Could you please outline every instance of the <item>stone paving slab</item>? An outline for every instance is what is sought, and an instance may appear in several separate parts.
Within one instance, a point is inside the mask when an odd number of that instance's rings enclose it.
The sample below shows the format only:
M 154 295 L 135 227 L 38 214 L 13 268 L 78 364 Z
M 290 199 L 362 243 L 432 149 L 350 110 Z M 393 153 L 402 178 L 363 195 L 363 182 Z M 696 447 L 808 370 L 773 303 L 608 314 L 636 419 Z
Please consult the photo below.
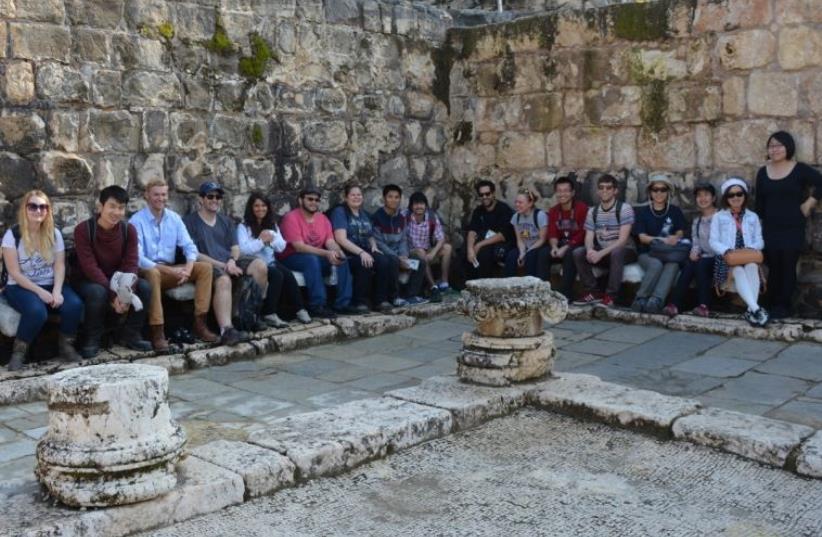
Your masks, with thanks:
M 602 381 L 595 376 L 564 373 L 558 378 L 543 382 L 539 387 L 529 392 L 529 398 L 532 403 L 544 408 L 564 414 L 592 419 L 618 426 L 643 430 L 666 436 L 670 434 L 670 427 L 674 420 L 694 412 L 702 406 L 698 401 L 662 395 L 653 391 L 631 389 L 627 387 Z
M 0 497 L 4 510 L 4 516 L 0 518 L 0 535 L 9 534 L 31 536 L 57 535 L 66 536 L 95 536 L 118 537 L 188 519 L 242 502 L 244 489 L 242 477 L 196 457 L 189 457 L 178 464 L 179 486 L 167 494 L 156 499 L 131 505 L 101 509 L 77 510 L 66 508 L 42 501 L 39 497 L 39 489 L 35 486 Z
M 789 422 L 803 424 L 818 429 L 822 429 L 822 401 L 818 400 L 798 398 L 788 402 L 778 407 L 767 412 L 765 416 Z
M 798 343 L 782 351 L 773 359 L 756 366 L 756 371 L 817 382 L 822 381 L 822 353 L 818 344 Z
M 192 455 L 233 472 L 242 476 L 245 487 L 245 500 L 272 493 L 280 489 L 294 484 L 296 467 L 288 458 L 275 451 L 246 443 L 219 440 L 197 447 L 191 451 Z
M 672 425 L 675 438 L 688 440 L 695 443 L 721 449 L 754 460 L 779 467 L 784 467 L 789 454 L 807 438 L 816 432 L 812 428 L 757 416 L 719 409 L 705 409 L 693 414 L 679 419 Z
M 741 338 L 734 337 L 706 351 L 703 356 L 716 356 L 743 360 L 764 361 L 773 357 L 779 352 L 787 347 L 787 343 L 776 341 L 766 341 Z
M 457 428 L 462 429 L 473 427 L 492 418 L 504 415 L 525 404 L 527 391 L 533 386 L 529 384 L 521 384 L 508 387 L 490 387 L 474 385 L 462 382 L 455 376 L 442 376 L 426 379 L 419 386 L 386 392 L 387 396 L 447 410 L 453 414 Z
M 704 355 L 676 364 L 671 368 L 675 370 L 723 378 L 737 377 L 756 366 L 756 362 L 722 356 L 704 356 Z
M 740 377 L 728 380 L 722 386 L 705 393 L 707 395 L 725 399 L 732 399 L 759 404 L 766 404 L 779 405 L 807 391 L 813 385 L 807 381 L 780 376 L 762 374 L 754 371 L 749 371 Z
M 797 473 L 811 477 L 822 478 L 822 431 L 818 431 L 805 441 L 800 448 L 797 458 Z

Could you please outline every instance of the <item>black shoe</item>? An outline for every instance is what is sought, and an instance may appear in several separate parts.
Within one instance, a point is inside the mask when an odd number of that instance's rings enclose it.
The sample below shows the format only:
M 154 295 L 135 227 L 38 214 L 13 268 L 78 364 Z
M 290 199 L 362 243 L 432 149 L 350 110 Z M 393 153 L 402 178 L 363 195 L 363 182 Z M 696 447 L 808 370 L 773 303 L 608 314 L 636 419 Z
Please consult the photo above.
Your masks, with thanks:
M 335 313 L 342 315 L 360 315 L 371 312 L 366 306 L 360 304 L 355 306 L 354 305 L 350 305 L 342 307 L 336 307 L 332 308 Z
M 152 350 L 152 346 L 150 342 L 141 338 L 134 338 L 132 339 L 123 339 L 121 342 L 122 345 L 129 349 L 137 351 L 146 352 Z
M 308 312 L 311 318 L 333 319 L 337 317 L 336 313 L 328 308 L 324 306 L 320 306 L 315 308 L 308 308 Z
M 435 286 L 431 288 L 430 295 L 430 302 L 435 303 L 443 302 L 442 301 L 442 294 L 438 287 Z
M 257 320 L 256 320 L 252 328 L 251 327 L 252 332 L 261 332 L 270 328 L 268 324 L 259 319 Z
M 232 346 L 237 344 L 248 339 L 248 334 L 244 332 L 236 330 L 234 327 L 230 327 L 225 330 L 220 338 L 220 344 L 223 345 Z
M 80 349 L 80 355 L 84 359 L 91 359 L 96 357 L 100 352 L 100 348 L 98 345 L 88 344 Z

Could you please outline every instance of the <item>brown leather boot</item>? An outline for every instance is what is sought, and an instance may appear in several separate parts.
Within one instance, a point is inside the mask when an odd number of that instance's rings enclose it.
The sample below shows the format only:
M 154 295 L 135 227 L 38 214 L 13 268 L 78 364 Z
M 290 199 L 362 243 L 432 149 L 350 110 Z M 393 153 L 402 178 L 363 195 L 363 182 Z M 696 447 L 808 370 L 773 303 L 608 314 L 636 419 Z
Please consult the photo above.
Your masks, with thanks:
M 206 313 L 201 315 L 196 315 L 193 327 L 193 331 L 196 337 L 202 340 L 202 341 L 212 343 L 218 341 L 219 337 L 208 329 L 206 319 Z
M 153 349 L 157 352 L 167 352 L 169 349 L 169 343 L 166 338 L 164 332 L 164 325 L 150 325 L 150 341 Z

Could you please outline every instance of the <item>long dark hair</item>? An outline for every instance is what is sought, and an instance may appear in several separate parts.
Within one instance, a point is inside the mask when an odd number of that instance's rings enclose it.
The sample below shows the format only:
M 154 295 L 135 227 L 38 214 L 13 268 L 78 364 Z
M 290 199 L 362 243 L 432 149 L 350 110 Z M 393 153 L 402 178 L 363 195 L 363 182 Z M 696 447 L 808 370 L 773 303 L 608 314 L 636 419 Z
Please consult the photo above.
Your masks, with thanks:
M 244 223 L 250 230 L 253 238 L 257 238 L 264 229 L 277 230 L 277 221 L 272 204 L 268 198 L 261 191 L 256 191 L 251 193 L 245 207 L 244 216 Z M 254 214 L 253 208 L 254 204 L 257 200 L 261 200 L 266 204 L 267 212 L 262 222 L 258 222 Z

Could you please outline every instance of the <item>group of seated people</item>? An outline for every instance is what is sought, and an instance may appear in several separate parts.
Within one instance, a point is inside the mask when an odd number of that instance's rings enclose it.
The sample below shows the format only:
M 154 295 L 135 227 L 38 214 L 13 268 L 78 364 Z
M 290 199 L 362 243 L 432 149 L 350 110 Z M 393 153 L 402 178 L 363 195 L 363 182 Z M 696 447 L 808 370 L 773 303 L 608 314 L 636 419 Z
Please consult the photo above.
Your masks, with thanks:
M 427 282 L 427 295 L 436 301 L 450 289 L 447 278 L 451 253 L 442 223 L 422 193 L 413 193 L 408 210 L 400 211 L 401 189 L 393 184 L 384 189 L 385 205 L 371 217 L 362 207 L 362 190 L 356 185 L 346 185 L 344 202 L 329 211 L 329 217 L 320 211 L 321 192 L 312 187 L 299 192 L 298 205 L 278 222 L 272 204 L 262 192 L 254 192 L 248 197 L 242 222 L 237 224 L 221 210 L 225 190 L 215 181 L 200 184 L 198 210 L 182 217 L 168 207 L 168 184 L 158 177 L 145 184 L 146 206 L 125 220 L 128 192 L 119 186 L 107 186 L 99 194 L 95 216 L 74 227 L 75 254 L 67 261 L 62 235 L 55 227 L 50 199 L 43 191 L 33 190 L 24 195 L 16 223 L 7 230 L 2 240 L 3 272 L 1 286 L 8 302 L 21 316 L 8 369 L 21 369 L 30 347 L 53 311 L 60 316 L 58 344 L 61 357 L 70 362 L 98 355 L 111 313 L 119 326 L 119 343 L 134 350 L 166 352 L 171 346 L 166 338 L 162 293 L 190 282 L 194 287 L 193 334 L 202 341 L 233 345 L 248 338 L 246 333 L 233 327 L 237 281 L 250 277 L 263 296 L 258 319 L 251 330 L 288 326 L 286 318 L 309 324 L 313 318 L 333 318 L 338 314 L 357 314 L 428 302 L 420 295 Z M 430 264 L 439 261 L 443 264 L 443 278 L 436 283 Z M 293 271 L 301 272 L 308 294 L 305 303 Z M 332 305 L 328 305 L 326 283 L 337 288 Z M 212 331 L 207 320 L 212 311 L 219 332 Z M 407 285 L 400 285 L 399 271 L 409 272 Z M 74 345 L 82 323 L 82 341 Z M 144 339 L 146 319 L 148 338 Z
M 271 203 L 261 191 L 250 194 L 239 226 L 221 210 L 225 190 L 215 181 L 200 184 L 198 210 L 182 217 L 168 208 L 168 185 L 158 177 L 145 184 L 146 206 L 125 222 L 128 193 L 117 185 L 100 191 L 95 217 L 78 224 L 74 231 L 75 259 L 67 264 L 63 237 L 55 227 L 48 195 L 36 189 L 24 195 L 16 224 L 7 230 L 2 240 L 4 297 L 21 316 L 8 369 L 22 368 L 28 350 L 53 310 L 60 315 L 58 346 L 62 358 L 73 361 L 98 355 L 110 311 L 121 325 L 119 342 L 135 350 L 168 352 L 162 298 L 163 291 L 191 282 L 194 287 L 194 335 L 202 341 L 232 345 L 248 337 L 233 326 L 237 282 L 244 278 L 260 288 L 261 306 L 251 330 L 287 326 L 286 318 L 309 324 L 312 320 L 437 301 L 448 291 L 452 251 L 441 220 L 420 191 L 412 193 L 406 210 L 401 210 L 402 189 L 392 184 L 383 188 L 383 206 L 371 215 L 363 207 L 363 190 L 356 184 L 346 184 L 343 202 L 324 213 L 320 212 L 321 192 L 313 187 L 300 191 L 297 206 L 278 221 Z M 517 193 L 514 210 L 496 198 L 495 184 L 485 179 L 474 185 L 480 202 L 471 215 L 465 242 L 465 279 L 495 277 L 502 267 L 505 277 L 526 274 L 549 280 L 552 263 L 563 267 L 559 290 L 572 302 L 577 274 L 583 290 L 575 303 L 612 305 L 621 287 L 625 265 L 637 261 L 645 272 L 630 308 L 639 312 L 678 315 L 689 287 L 695 278 L 698 300 L 694 315 L 709 316 L 713 291 L 727 288 L 730 280 L 747 307 L 744 318 L 756 327 L 789 314 L 806 219 L 822 194 L 822 176 L 811 167 L 793 160 L 796 145 L 789 134 L 780 130 L 767 140 L 769 160 L 756 176 L 756 213 L 747 208 L 750 195 L 748 183 L 737 176 L 725 180 L 720 189 L 721 211 L 716 208 L 717 192 L 712 184 L 697 184 L 693 189 L 698 213 L 689 230 L 682 210 L 672 202 L 676 194 L 673 182 L 665 175 L 651 175 L 647 187 L 649 203 L 636 209 L 619 199 L 618 179 L 606 173 L 597 179 L 598 203 L 590 207 L 576 197 L 576 182 L 566 175 L 553 181 L 556 204 L 546 212 L 538 207 L 539 195 L 528 188 Z M 771 314 L 759 305 L 761 268 L 767 262 Z M 595 266 L 609 271 L 604 291 L 599 290 Z M 300 272 L 306 285 L 306 302 L 292 270 Z M 84 336 L 78 352 L 74 340 L 82 322 Z M 207 318 L 212 310 L 218 332 L 211 331 Z M 440 281 L 434 280 L 433 264 L 441 264 Z M 337 289 L 329 306 L 326 284 Z M 143 337 L 147 317 L 148 341 Z
M 682 308 L 687 290 L 696 279 L 698 302 L 693 314 L 708 317 L 714 291 L 721 293 L 733 286 L 747 307 L 744 317 L 753 326 L 765 326 L 770 320 L 788 317 L 796 282 L 796 267 L 804 239 L 805 221 L 822 195 L 822 175 L 812 167 L 794 160 L 795 143 L 789 132 L 774 132 L 767 141 L 768 163 L 759 170 L 756 179 L 756 212 L 747 208 L 751 195 L 747 181 L 733 176 L 722 183 L 719 195 L 722 209 L 716 207 L 717 191 L 710 183 L 697 183 L 692 190 L 699 213 L 690 226 L 690 237 L 686 237 L 688 227 L 682 210 L 672 202 L 677 194 L 672 180 L 664 174 L 651 175 L 647 185 L 648 203 L 635 209 L 619 199 L 619 183 L 612 175 L 601 175 L 597 181 L 598 203 L 591 207 L 576 198 L 576 183 L 567 176 L 554 180 L 554 195 L 557 203 L 546 213 L 538 207 L 539 195 L 528 188 L 517 193 L 514 212 L 503 202 L 496 200 L 494 183 L 480 180 L 475 187 L 480 203 L 472 215 L 466 242 L 466 259 L 474 270 L 473 277 L 493 277 L 496 265 L 503 265 L 506 277 L 523 273 L 548 280 L 552 263 L 562 264 L 562 278 L 559 290 L 572 302 L 574 282 L 578 273 L 583 292 L 574 303 L 612 305 L 621 288 L 625 264 L 638 262 L 644 273 L 631 308 L 636 312 L 678 314 Z M 764 265 L 768 268 L 768 297 L 770 313 L 758 303 Z M 609 271 L 604 291 L 599 288 L 594 267 Z

